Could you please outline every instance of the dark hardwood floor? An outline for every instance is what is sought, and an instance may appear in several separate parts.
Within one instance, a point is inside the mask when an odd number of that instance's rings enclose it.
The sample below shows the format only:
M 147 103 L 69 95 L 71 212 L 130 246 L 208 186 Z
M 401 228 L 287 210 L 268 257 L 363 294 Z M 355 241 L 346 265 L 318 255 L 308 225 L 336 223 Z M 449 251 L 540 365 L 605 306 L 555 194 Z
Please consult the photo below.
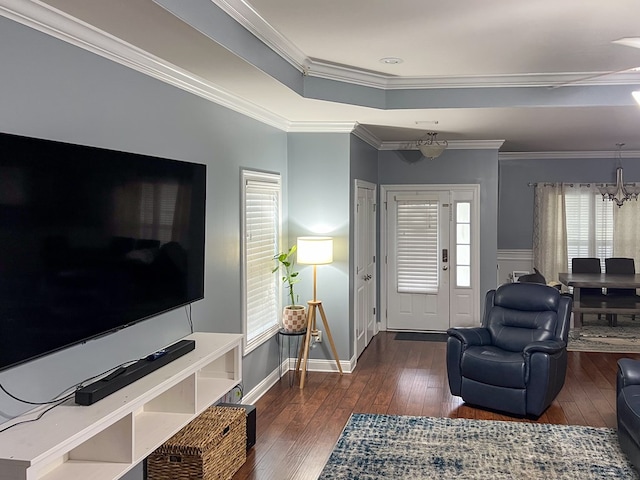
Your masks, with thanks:
M 381 331 L 372 341 L 358 361 L 355 371 L 351 374 L 309 372 L 304 390 L 300 390 L 297 381 L 291 389 L 285 376 L 256 403 L 257 415 L 257 442 L 248 454 L 246 462 L 232 480 L 254 479 L 259 480 L 307 480 L 316 479 L 323 467 L 336 441 L 351 413 L 377 413 L 498 420 L 529 421 L 534 420 L 515 418 L 471 407 L 449 393 L 445 359 L 446 343 L 417 341 L 395 340 L 395 333 Z M 613 354 L 569 352 L 569 367 L 564 388 L 550 407 L 536 422 L 616 428 L 615 391 L 617 360 L 624 357 L 640 359 L 640 354 Z

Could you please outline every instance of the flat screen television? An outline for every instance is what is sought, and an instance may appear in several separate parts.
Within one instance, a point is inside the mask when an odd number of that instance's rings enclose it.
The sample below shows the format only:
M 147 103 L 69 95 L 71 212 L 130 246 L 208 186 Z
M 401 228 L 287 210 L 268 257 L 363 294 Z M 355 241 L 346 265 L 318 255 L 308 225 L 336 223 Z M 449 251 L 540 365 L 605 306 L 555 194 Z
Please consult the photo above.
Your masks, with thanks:
M 204 262 L 206 165 L 0 133 L 0 370 L 117 330 L 200 299 L 204 297 Z

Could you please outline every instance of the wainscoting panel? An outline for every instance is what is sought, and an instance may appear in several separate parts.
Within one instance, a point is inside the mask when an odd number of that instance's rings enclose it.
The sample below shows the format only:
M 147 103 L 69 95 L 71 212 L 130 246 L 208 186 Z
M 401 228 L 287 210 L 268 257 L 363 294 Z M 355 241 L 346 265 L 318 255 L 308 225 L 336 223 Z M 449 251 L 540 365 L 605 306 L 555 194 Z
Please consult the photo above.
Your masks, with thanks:
M 511 250 L 498 250 L 497 255 L 498 264 L 497 269 L 497 285 L 513 281 L 512 280 L 513 272 L 533 272 L 533 253 L 531 249 Z

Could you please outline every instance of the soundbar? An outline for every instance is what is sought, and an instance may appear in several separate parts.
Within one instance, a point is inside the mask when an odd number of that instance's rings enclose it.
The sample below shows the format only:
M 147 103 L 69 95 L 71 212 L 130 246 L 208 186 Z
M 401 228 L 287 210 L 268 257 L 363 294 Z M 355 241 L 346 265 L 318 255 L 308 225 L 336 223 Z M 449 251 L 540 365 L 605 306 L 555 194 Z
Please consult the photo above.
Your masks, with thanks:
M 120 367 L 107 376 L 80 389 L 75 392 L 75 403 L 85 406 L 90 405 L 145 376 L 191 351 L 195 348 L 195 340 L 182 340 L 146 357 L 127 367 Z

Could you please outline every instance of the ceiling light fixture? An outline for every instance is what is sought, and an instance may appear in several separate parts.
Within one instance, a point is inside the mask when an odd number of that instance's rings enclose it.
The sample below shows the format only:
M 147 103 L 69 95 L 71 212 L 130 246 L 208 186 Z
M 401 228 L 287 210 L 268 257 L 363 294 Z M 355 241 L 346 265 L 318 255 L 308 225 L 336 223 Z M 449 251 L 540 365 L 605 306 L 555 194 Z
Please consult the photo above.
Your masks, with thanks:
M 403 61 L 401 58 L 393 57 L 384 57 L 379 60 L 380 63 L 388 64 L 389 65 L 393 65 L 403 63 Z
M 419 149 L 423 156 L 432 160 L 440 156 L 448 146 L 448 142 L 446 140 L 440 141 L 436 140 L 437 132 L 428 132 L 425 137 L 428 137 L 417 141 L 416 144 L 417 148 Z
M 622 143 L 616 143 L 617 148 L 615 157 L 616 159 L 616 185 L 602 185 L 599 190 L 605 200 L 607 199 L 615 202 L 620 207 L 626 201 L 632 199 L 637 199 L 640 192 L 640 186 L 638 186 L 634 183 L 630 184 L 625 184 L 623 180 L 622 157 L 622 147 L 626 144 Z

